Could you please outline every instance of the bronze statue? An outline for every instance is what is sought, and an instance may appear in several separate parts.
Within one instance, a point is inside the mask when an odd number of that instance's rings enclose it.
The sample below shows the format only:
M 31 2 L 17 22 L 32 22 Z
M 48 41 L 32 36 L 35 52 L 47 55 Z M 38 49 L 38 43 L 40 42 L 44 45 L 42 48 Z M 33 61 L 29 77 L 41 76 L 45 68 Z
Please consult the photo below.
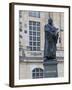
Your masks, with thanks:
M 45 38 L 44 51 L 44 60 L 56 59 L 56 46 L 58 38 L 58 28 L 57 28 L 53 25 L 53 21 L 50 17 L 48 20 L 48 24 L 44 26 L 46 27 L 44 27 L 45 33 Z

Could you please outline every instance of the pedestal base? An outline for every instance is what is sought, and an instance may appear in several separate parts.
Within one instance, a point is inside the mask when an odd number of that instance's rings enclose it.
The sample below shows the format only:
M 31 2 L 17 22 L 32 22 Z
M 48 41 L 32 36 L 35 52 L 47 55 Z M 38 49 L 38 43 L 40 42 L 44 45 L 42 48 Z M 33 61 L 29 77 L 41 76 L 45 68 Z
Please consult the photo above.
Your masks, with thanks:
M 57 69 L 57 60 L 55 59 L 49 59 L 51 60 L 44 61 L 43 66 L 44 64 L 44 78 L 57 77 L 58 76 Z

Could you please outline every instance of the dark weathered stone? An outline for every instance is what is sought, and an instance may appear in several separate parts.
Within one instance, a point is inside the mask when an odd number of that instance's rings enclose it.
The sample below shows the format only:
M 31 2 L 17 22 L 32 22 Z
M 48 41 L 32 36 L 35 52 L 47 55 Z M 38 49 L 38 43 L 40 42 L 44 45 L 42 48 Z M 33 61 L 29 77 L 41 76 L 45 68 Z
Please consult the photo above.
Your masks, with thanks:
M 49 58 L 52 59 L 56 58 L 56 45 L 58 37 L 58 29 L 57 28 L 53 26 L 53 20 L 51 18 L 48 20 L 48 24 L 44 26 L 46 27 L 44 28 L 45 32 L 45 39 L 44 52 L 44 59 L 46 60 L 47 59 L 48 61 Z

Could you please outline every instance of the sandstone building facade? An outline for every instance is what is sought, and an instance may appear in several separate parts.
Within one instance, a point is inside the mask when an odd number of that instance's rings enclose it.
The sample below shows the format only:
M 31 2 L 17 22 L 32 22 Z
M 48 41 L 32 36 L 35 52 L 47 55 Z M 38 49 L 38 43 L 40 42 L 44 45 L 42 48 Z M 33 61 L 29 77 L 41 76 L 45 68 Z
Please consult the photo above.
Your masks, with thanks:
M 57 47 L 56 55 L 58 63 L 57 68 L 58 66 L 57 70 L 58 68 L 58 77 L 63 77 L 64 75 L 64 13 L 58 12 L 47 12 L 31 11 L 24 11 L 20 10 L 19 13 L 19 63 L 20 61 L 19 66 L 19 75 L 20 79 L 28 79 L 39 78 L 43 78 L 43 69 L 44 71 L 43 63 L 44 47 L 45 38 L 43 37 L 45 37 L 44 28 L 45 24 L 49 23 L 48 22 L 48 19 L 51 17 L 53 20 L 54 25 L 58 28 L 59 32 L 59 36 L 58 40 Z

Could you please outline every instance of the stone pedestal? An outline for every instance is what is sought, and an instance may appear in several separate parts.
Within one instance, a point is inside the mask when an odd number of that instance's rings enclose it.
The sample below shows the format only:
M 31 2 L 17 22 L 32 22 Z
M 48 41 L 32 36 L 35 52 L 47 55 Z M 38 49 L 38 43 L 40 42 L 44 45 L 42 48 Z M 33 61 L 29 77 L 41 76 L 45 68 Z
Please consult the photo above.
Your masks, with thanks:
M 50 60 L 52 59 L 48 60 L 47 60 L 43 62 L 44 68 L 44 78 L 57 77 L 58 76 L 57 67 L 57 60 L 55 59 Z

